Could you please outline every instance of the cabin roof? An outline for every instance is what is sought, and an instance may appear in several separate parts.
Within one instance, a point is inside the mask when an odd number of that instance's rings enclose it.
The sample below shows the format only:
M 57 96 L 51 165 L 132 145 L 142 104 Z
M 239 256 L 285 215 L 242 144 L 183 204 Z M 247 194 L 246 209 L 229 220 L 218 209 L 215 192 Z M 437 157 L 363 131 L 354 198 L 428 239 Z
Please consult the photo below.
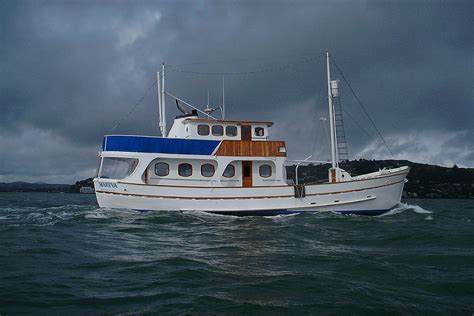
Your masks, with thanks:
M 168 138 L 126 135 L 106 135 L 103 140 L 102 151 L 113 151 L 132 152 L 153 153 L 176 154 L 191 155 L 211 155 L 220 143 L 220 140 L 190 139 Z
M 273 122 L 265 121 L 256 121 L 226 120 L 216 120 L 212 119 L 196 118 L 190 118 L 183 121 L 197 122 L 210 123 L 224 123 L 235 124 L 246 125 L 257 124 L 261 124 L 265 125 L 269 127 L 273 125 L 274 124 Z

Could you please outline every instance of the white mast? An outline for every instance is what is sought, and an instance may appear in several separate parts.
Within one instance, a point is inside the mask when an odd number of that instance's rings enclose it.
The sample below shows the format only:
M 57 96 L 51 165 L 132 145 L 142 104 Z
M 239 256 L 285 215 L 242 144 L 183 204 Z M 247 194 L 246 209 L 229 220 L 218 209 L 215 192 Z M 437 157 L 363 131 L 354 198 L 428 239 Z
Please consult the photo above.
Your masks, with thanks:
M 331 81 L 330 69 L 329 56 L 329 52 L 326 52 L 327 62 L 327 74 L 328 96 L 329 113 L 330 123 L 330 128 L 331 150 L 331 159 L 332 167 L 333 169 L 338 167 L 337 148 L 335 134 L 335 128 L 334 109 L 332 100 Z
M 222 119 L 225 120 L 225 78 L 223 75 L 222 80 L 222 112 L 221 110 L 222 114 Z
M 166 119 L 165 96 L 165 65 L 163 62 L 162 67 L 162 71 L 161 76 L 162 74 L 162 79 L 161 102 L 161 106 L 162 108 L 160 114 L 161 112 L 160 121 L 160 128 L 162 136 L 163 137 L 167 137 Z
M 157 72 L 157 93 L 158 101 L 159 119 L 159 124 L 160 132 L 162 132 L 161 127 L 162 129 L 162 123 L 161 125 L 162 119 L 162 102 L 161 97 L 162 97 L 161 93 L 160 72 Z

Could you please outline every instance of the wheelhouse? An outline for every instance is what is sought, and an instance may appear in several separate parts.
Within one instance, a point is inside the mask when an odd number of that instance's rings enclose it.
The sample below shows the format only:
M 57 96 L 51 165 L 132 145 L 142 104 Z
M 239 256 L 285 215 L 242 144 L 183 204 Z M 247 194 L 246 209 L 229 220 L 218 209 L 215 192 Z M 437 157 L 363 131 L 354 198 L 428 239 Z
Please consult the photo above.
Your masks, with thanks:
M 269 128 L 273 123 L 267 122 L 211 120 L 185 117 L 176 119 L 168 138 L 141 136 L 108 135 L 104 137 L 98 179 L 112 179 L 127 182 L 138 182 L 148 185 L 208 187 L 250 187 L 286 185 L 286 175 L 284 164 L 286 157 L 286 148 L 283 141 L 275 141 L 269 140 Z

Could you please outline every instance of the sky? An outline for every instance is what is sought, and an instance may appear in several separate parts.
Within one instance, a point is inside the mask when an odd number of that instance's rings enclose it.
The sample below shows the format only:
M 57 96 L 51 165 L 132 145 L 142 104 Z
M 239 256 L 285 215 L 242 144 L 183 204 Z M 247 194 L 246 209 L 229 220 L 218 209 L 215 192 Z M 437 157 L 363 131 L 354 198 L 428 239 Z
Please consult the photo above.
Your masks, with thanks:
M 276 123 L 270 130 L 272 139 L 285 140 L 290 158 L 301 159 L 311 155 L 317 160 L 329 159 L 327 132 L 327 94 L 324 52 L 329 51 L 337 66 L 331 65 L 332 77 L 341 79 L 341 101 L 350 159 L 402 159 L 445 166 L 474 167 L 474 36 L 474 1 L 362 1 L 269 1 L 111 1 L 26 1 L 0 0 L 0 182 L 26 181 L 30 182 L 69 183 L 94 176 L 99 162 L 98 153 L 104 134 L 159 135 L 156 82 L 156 73 L 165 61 L 167 91 L 201 108 L 205 106 L 209 89 L 211 106 L 221 106 L 223 72 L 225 79 L 226 119 L 269 120 Z M 371 122 L 343 79 L 347 80 L 393 153 L 388 151 Z M 167 98 L 168 127 L 179 113 L 172 98 Z

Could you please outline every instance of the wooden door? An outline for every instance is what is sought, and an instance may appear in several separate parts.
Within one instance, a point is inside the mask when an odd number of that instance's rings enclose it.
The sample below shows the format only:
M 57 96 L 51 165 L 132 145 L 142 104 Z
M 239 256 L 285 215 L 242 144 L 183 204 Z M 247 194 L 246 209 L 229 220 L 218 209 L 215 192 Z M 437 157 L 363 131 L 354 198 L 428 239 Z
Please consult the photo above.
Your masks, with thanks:
M 251 140 L 251 125 L 242 125 L 241 128 L 241 140 Z
M 242 161 L 242 181 L 243 187 L 252 187 L 252 161 Z

